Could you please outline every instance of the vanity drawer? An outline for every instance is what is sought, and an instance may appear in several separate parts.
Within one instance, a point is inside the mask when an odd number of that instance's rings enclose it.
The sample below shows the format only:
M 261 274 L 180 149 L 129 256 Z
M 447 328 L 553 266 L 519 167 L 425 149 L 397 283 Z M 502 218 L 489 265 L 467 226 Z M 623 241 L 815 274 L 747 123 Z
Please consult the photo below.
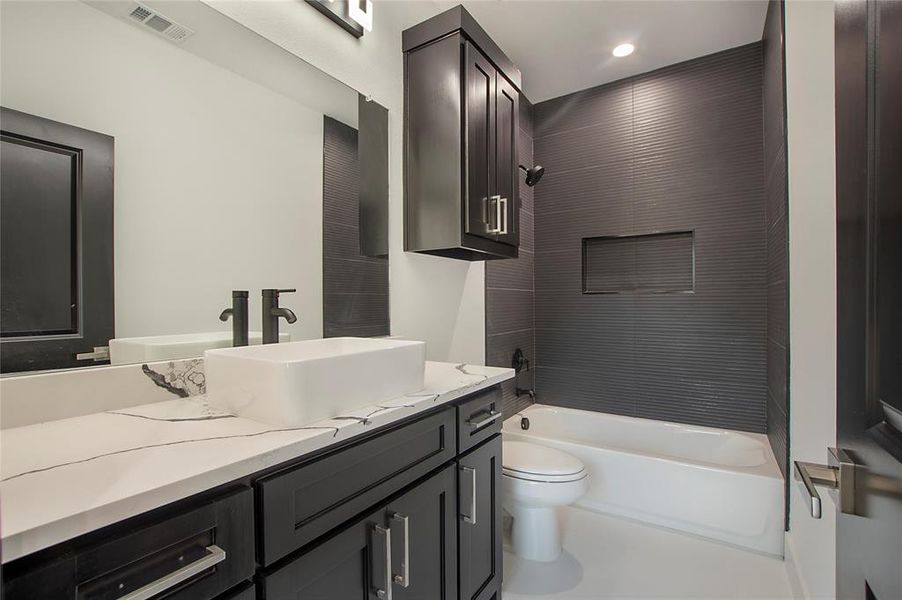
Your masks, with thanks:
M 61 559 L 30 567 L 22 573 L 5 571 L 4 597 L 10 600 L 48 598 L 96 600 L 122 598 L 141 590 L 163 595 L 169 600 L 206 600 L 214 598 L 253 576 L 255 568 L 254 549 L 253 494 L 249 488 L 243 488 L 225 496 L 150 523 L 132 527 L 125 524 L 122 534 L 110 534 L 112 541 L 92 545 L 66 553 Z
M 260 563 L 267 566 L 347 521 L 380 501 L 455 457 L 455 409 L 450 407 L 445 410 L 304 464 L 263 478 L 256 483 L 260 510 Z
M 502 413 L 502 391 L 500 386 L 496 386 L 462 403 L 457 407 L 458 429 L 458 453 L 463 453 L 493 436 L 501 431 L 503 422 Z

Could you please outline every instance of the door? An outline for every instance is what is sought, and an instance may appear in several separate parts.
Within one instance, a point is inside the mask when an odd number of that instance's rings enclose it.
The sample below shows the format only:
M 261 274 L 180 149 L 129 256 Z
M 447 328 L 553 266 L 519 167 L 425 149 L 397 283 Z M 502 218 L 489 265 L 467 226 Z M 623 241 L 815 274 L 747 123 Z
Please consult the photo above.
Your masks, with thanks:
M 466 233 L 494 240 L 499 226 L 497 220 L 498 204 L 495 192 L 495 120 L 496 78 L 495 69 L 476 47 L 466 41 L 465 46 L 465 137 L 466 184 L 465 221 Z M 448 169 L 454 169 L 455 165 L 448 165 Z
M 854 465 L 854 503 L 840 495 L 847 512 L 837 512 L 837 597 L 888 600 L 902 599 L 902 168 L 902 61 L 902 2 L 854 0 L 837 3 L 835 39 L 837 224 L 838 334 L 837 444 Z
M 515 246 L 519 244 L 519 197 L 518 141 L 519 135 L 519 93 L 499 72 L 496 76 L 496 118 L 495 122 L 496 140 L 496 187 L 495 194 L 499 200 L 498 217 L 500 225 L 497 240 Z
M 0 370 L 5 373 L 63 368 L 96 364 L 93 360 L 79 361 L 75 355 L 106 346 L 114 334 L 113 276 L 113 137 L 4 108 L 0 109 L 0 259 Z
M 391 531 L 393 600 L 457 600 L 457 574 L 456 483 L 455 468 L 452 464 L 425 482 L 388 504 L 386 515 L 388 525 Z
M 502 546 L 501 515 L 502 437 L 498 435 L 459 459 L 458 471 L 460 595 L 460 600 L 489 600 L 500 591 L 502 580 Z
M 391 535 L 385 523 L 385 510 L 383 506 L 359 520 L 289 563 L 262 578 L 263 597 L 276 599 L 295 598 L 306 600 L 333 600 L 340 598 L 367 600 L 385 600 L 389 584 L 391 567 L 389 563 Z

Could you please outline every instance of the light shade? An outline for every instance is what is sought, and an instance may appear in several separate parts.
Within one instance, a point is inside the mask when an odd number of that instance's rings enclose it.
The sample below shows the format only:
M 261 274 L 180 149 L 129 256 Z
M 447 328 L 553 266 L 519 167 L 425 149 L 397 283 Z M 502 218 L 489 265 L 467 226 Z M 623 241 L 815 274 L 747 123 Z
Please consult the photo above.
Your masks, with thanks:
M 613 56 L 618 57 L 624 57 L 632 54 L 635 48 L 634 48 L 633 44 L 628 43 L 624 43 L 619 45 L 614 48 L 612 52 Z

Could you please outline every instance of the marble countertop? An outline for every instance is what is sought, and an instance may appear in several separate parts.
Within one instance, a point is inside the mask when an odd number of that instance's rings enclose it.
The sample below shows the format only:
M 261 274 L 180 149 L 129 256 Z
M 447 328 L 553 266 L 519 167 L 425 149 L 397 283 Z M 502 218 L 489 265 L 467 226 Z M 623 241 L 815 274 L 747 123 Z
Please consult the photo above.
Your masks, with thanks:
M 0 523 L 2 527 L 2 559 L 4 563 L 94 530 L 240 478 L 448 402 L 514 377 L 512 369 L 427 361 L 424 390 L 302 427 L 280 428 L 221 412 L 210 407 L 200 395 L 2 430 L 0 444 Z

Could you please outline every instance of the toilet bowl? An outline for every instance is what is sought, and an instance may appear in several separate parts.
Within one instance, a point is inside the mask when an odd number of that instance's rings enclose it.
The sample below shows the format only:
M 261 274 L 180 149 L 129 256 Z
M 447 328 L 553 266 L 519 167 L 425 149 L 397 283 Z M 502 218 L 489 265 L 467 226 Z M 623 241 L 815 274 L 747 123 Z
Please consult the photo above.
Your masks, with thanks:
M 511 543 L 514 554 L 524 559 L 545 562 L 555 561 L 560 555 L 561 545 L 557 507 L 570 505 L 587 492 L 587 473 L 581 461 L 575 457 L 556 449 L 518 441 L 503 441 L 502 479 L 503 507 L 512 517 Z

